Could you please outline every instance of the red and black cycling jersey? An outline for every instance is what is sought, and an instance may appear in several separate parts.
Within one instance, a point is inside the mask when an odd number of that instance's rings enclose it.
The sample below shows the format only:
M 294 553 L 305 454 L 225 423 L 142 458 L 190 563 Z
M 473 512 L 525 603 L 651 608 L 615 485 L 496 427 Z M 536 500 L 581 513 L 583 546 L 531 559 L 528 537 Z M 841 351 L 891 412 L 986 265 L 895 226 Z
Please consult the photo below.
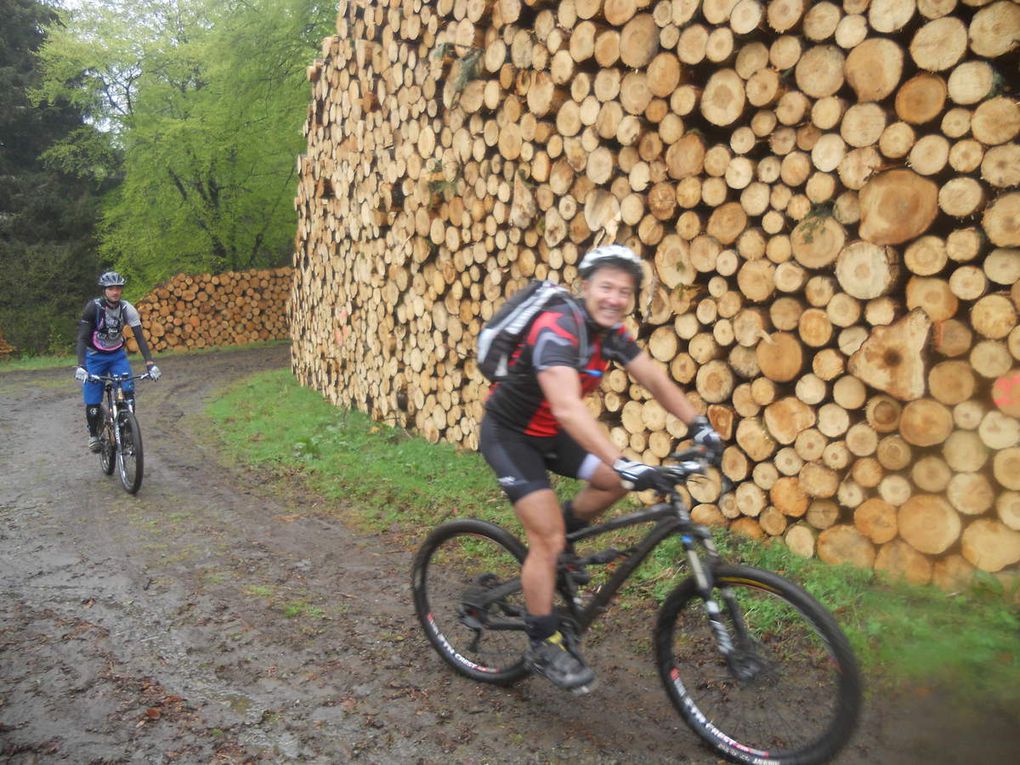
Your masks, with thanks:
M 554 366 L 565 366 L 578 369 L 583 396 L 598 388 L 610 360 L 624 366 L 639 355 L 640 350 L 633 338 L 622 324 L 609 329 L 601 328 L 586 318 L 589 357 L 582 366 L 579 359 L 580 345 L 578 319 L 569 306 L 563 304 L 542 312 L 533 321 L 526 336 L 511 358 L 508 377 L 492 385 L 485 409 L 504 426 L 530 436 L 555 436 L 560 430 L 560 425 L 554 417 L 537 378 L 538 372 Z

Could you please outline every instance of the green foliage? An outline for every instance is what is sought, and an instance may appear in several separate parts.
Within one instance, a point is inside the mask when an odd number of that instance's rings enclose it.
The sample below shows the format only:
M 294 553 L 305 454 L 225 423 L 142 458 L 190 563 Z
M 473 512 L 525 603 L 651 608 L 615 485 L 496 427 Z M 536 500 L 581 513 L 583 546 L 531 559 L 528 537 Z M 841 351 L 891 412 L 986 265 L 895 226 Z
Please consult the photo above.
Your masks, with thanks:
M 209 413 L 220 424 L 225 441 L 234 452 L 245 460 L 289 470 L 296 468 L 308 477 L 311 487 L 333 500 L 350 499 L 359 505 L 359 521 L 369 528 L 385 528 L 395 523 L 427 526 L 445 516 L 464 515 L 506 522 L 513 516 L 479 454 L 465 454 L 446 444 L 432 445 L 397 428 L 376 424 L 359 412 L 337 411 L 313 391 L 298 387 L 288 371 L 265 372 L 237 385 L 210 406 Z
M 100 252 L 129 277 L 128 297 L 134 297 L 179 271 L 221 271 L 280 265 L 288 259 L 293 235 L 292 199 L 295 182 L 295 157 L 302 149 L 301 127 L 309 100 L 304 68 L 335 21 L 335 6 L 320 0 L 101 0 L 67 12 L 64 24 L 50 27 L 51 36 L 43 50 L 47 76 L 40 97 L 66 97 L 87 110 L 93 122 L 106 128 L 123 154 L 122 183 L 105 199 Z M 48 156 L 71 170 L 103 165 L 103 148 L 75 133 Z
M 54 10 L 36 0 L 0 0 L 0 112 L 0 274 L 0 329 L 20 353 L 67 352 L 73 343 L 75 324 L 100 266 L 93 234 L 98 207 L 95 184 L 52 166 L 45 157 L 70 134 L 95 137 L 95 131 L 83 123 L 82 111 L 64 101 L 35 102 L 30 95 L 41 79 L 36 52 L 43 42 L 42 26 L 54 20 Z
M 311 489 L 354 507 L 353 518 L 370 529 L 393 528 L 412 539 L 420 539 L 439 522 L 453 515 L 487 518 L 521 533 L 488 468 L 477 454 L 462 453 L 447 445 L 433 446 L 398 429 L 375 424 L 362 414 L 335 410 L 316 393 L 299 387 L 287 371 L 274 371 L 241 382 L 208 408 L 232 451 L 243 461 L 305 476 Z M 774 571 L 795 580 L 833 611 L 875 683 L 881 677 L 885 683 L 941 684 L 964 696 L 1015 705 L 1020 703 L 1020 620 L 1011 594 L 994 577 L 979 577 L 970 591 L 952 597 L 934 588 L 889 582 L 873 572 L 800 558 L 779 543 L 763 544 L 718 532 L 715 541 L 727 559 Z M 664 597 L 685 575 L 679 540 L 667 540 L 637 572 L 621 598 L 621 606 Z M 622 540 L 604 539 L 621 550 L 634 538 L 634 531 L 626 531 Z M 557 490 L 569 495 L 575 482 L 561 482 Z

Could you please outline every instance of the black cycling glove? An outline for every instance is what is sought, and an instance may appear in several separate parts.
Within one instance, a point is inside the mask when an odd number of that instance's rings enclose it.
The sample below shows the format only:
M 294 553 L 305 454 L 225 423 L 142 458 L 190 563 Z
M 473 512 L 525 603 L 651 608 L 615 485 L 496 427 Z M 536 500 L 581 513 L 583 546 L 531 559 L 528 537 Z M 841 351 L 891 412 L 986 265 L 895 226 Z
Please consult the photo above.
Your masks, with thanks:
M 695 443 L 707 449 L 710 454 L 717 457 L 721 455 L 724 447 L 723 442 L 720 436 L 714 429 L 706 417 L 702 416 L 698 416 L 689 424 L 689 434 Z
M 626 489 L 634 491 L 642 491 L 657 488 L 658 471 L 654 467 L 635 461 L 619 458 L 613 464 L 614 471 L 620 476 L 622 484 Z

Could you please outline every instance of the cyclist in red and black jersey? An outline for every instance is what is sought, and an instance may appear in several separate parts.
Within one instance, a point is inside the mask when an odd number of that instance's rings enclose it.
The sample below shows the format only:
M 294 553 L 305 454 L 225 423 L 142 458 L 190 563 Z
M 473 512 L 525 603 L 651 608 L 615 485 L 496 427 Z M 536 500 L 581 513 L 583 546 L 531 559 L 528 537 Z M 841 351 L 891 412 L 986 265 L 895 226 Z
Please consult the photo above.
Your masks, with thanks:
M 686 424 L 693 439 L 715 451 L 722 450 L 721 438 L 659 365 L 640 349 L 622 323 L 638 295 L 643 275 L 639 258 L 625 246 L 609 245 L 588 252 L 578 267 L 582 278 L 581 315 L 568 306 L 556 306 L 537 315 L 512 359 L 508 376 L 492 386 L 481 427 L 480 448 L 526 530 L 529 548 L 521 576 L 528 612 L 526 623 L 531 644 L 526 657 L 531 668 L 562 688 L 577 689 L 590 685 L 595 675 L 581 657 L 565 646 L 552 606 L 558 557 L 565 547 L 565 531 L 583 527 L 629 491 L 653 488 L 654 468 L 626 458 L 586 406 L 582 398 L 597 388 L 610 361 L 619 364 L 668 411 Z M 588 483 L 562 510 L 549 482 L 547 470 Z M 587 359 L 578 358 L 586 346 Z

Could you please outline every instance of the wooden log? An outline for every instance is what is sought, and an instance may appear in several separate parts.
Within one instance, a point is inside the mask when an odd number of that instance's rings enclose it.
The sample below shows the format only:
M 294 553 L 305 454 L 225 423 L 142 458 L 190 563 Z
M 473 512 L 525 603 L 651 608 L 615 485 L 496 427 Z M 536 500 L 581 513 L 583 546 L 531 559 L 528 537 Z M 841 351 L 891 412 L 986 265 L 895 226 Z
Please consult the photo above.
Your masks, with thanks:
M 784 32 L 794 27 L 800 20 L 804 12 L 805 4 L 802 0 L 771 0 L 768 4 L 766 17 L 769 27 L 778 32 Z
M 904 83 L 897 92 L 895 103 L 896 114 L 902 120 L 912 125 L 920 125 L 930 122 L 942 112 L 948 95 L 948 89 L 942 77 L 922 71 Z
M 871 336 L 850 359 L 848 367 L 850 373 L 864 382 L 901 400 L 910 401 L 920 398 L 924 392 L 924 364 L 922 353 L 930 331 L 931 324 L 924 312 L 918 309 L 889 327 L 876 327 Z M 882 430 L 873 423 L 876 430 Z
M 787 382 L 796 378 L 799 374 L 803 366 L 803 353 L 801 345 L 793 335 L 783 332 L 778 332 L 770 334 L 767 340 L 763 340 L 756 346 L 756 356 L 763 375 L 770 380 L 777 382 Z
M 965 515 L 980 515 L 991 509 L 995 499 L 995 491 L 987 478 L 982 473 L 959 473 L 952 477 L 946 491 L 946 497 L 956 510 Z
M 961 541 L 961 553 L 966 560 L 983 571 L 997 572 L 1020 561 L 1020 533 L 995 520 L 987 519 L 980 519 L 970 524 L 964 532 Z
M 800 58 L 795 69 L 795 79 L 800 90 L 811 98 L 819 98 L 834 95 L 844 84 L 844 55 L 836 45 L 818 45 L 807 50 Z
M 997 452 L 993 459 L 993 473 L 996 480 L 1002 487 L 1011 490 L 1020 490 L 1020 447 L 1011 447 Z
M 773 454 L 777 447 L 776 443 L 758 417 L 749 417 L 741 420 L 737 427 L 736 438 L 738 444 L 751 460 L 758 462 L 766 460 Z
M 866 39 L 854 48 L 847 57 L 845 64 L 846 80 L 855 92 L 858 102 L 881 101 L 893 92 L 899 84 L 903 68 L 904 54 L 903 49 L 893 41 L 882 37 Z
M 969 359 L 971 365 L 975 372 L 988 379 L 994 379 L 1004 374 L 1010 370 L 1015 361 L 1005 344 L 999 341 L 991 340 L 983 340 L 976 343 L 970 350 Z
M 1020 443 L 1020 421 L 997 410 L 991 410 L 984 415 L 978 428 L 978 434 L 983 444 L 993 450 L 1000 450 L 1013 447 Z
M 939 72 L 951 68 L 963 58 L 967 50 L 967 28 L 961 19 L 951 16 L 944 16 L 927 23 L 916 32 L 910 44 L 910 54 L 920 69 L 932 72 Z
M 814 498 L 828 498 L 836 495 L 839 484 L 839 477 L 836 471 L 826 466 L 812 462 L 804 465 L 799 474 L 798 478 L 800 486 L 807 495 Z
M 907 308 L 911 310 L 922 310 L 928 318 L 935 322 L 942 322 L 954 316 L 958 308 L 959 302 L 953 293 L 948 283 L 940 279 L 914 276 L 907 283 Z
M 899 533 L 902 538 L 919 552 L 930 554 L 941 554 L 959 539 L 962 527 L 959 515 L 947 501 L 938 495 L 919 494 L 911 497 L 900 509 L 898 519 Z
M 839 524 L 826 529 L 819 534 L 817 541 L 818 558 L 830 564 L 850 564 L 860 568 L 869 569 L 873 567 L 876 554 L 872 543 L 853 527 Z
M 803 523 L 799 523 L 793 525 L 788 528 L 784 536 L 784 540 L 788 548 L 795 554 L 801 557 L 810 558 L 814 556 L 817 533 L 812 529 L 810 525 Z
M 980 57 L 995 58 L 1017 48 L 1016 28 L 1020 28 L 1020 9 L 1014 3 L 1001 0 L 978 11 L 971 21 L 968 31 L 971 50 Z
M 810 407 L 793 397 L 787 397 L 767 406 L 764 415 L 764 421 L 769 432 L 778 443 L 785 444 L 793 444 L 799 433 L 815 424 L 815 413 Z
M 805 519 L 812 528 L 822 530 L 829 528 L 838 521 L 840 513 L 838 504 L 834 501 L 829 499 L 815 499 L 810 504 Z
M 932 446 L 944 442 L 953 429 L 953 420 L 952 413 L 943 405 L 932 399 L 918 399 L 908 403 L 903 410 L 900 421 L 900 432 L 906 441 L 917 446 Z
M 707 82 L 701 99 L 700 108 L 702 116 L 711 124 L 719 126 L 725 126 L 733 124 L 741 115 L 745 107 L 746 97 L 743 82 L 738 74 L 733 69 L 722 69 L 714 73 Z
M 945 356 L 952 357 L 959 356 L 969 351 L 972 346 L 972 333 L 969 327 L 960 321 L 949 319 L 935 325 L 933 333 L 933 344 L 937 352 Z
M 971 310 L 970 320 L 973 328 L 983 337 L 993 339 L 1001 339 L 1007 337 L 1017 324 L 1017 312 L 1009 298 L 1001 294 L 994 294 L 983 297 L 975 303 Z
M 955 103 L 963 105 L 972 105 L 980 102 L 988 96 L 993 88 L 995 76 L 993 67 L 986 61 L 966 61 L 954 68 L 948 79 L 947 86 L 949 96 Z
M 874 566 L 875 570 L 883 572 L 897 579 L 902 579 L 914 585 L 926 585 L 931 581 L 932 577 L 933 566 L 931 561 L 908 544 L 900 540 L 893 540 L 884 545 L 879 549 Z
M 949 215 L 959 218 L 967 218 L 977 213 L 984 207 L 986 199 L 986 192 L 979 182 L 972 178 L 963 177 L 950 179 L 939 189 L 938 198 L 939 207 Z
M 981 177 L 991 185 L 998 188 L 1008 188 L 1020 186 L 1020 147 L 1015 142 L 1004 145 L 995 146 L 987 150 L 982 157 L 978 157 L 980 163 Z M 966 143 L 976 158 L 981 145 L 971 141 Z M 954 164 L 954 168 L 962 172 L 969 172 L 974 169 L 969 162 L 962 170 Z M 951 153 L 950 159 L 951 163 L 953 158 Z
M 966 590 L 973 578 L 974 567 L 960 555 L 954 554 L 936 560 L 933 564 L 932 583 L 943 590 L 952 593 L 956 593 Z
M 875 30 L 882 33 L 889 33 L 899 31 L 909 22 L 915 13 L 916 7 L 914 0 L 873 0 L 868 7 L 868 20 L 871 27 Z
M 999 519 L 1006 527 L 1016 531 L 1020 531 L 1020 493 L 1009 491 L 1000 492 L 996 500 L 996 511 Z
M 927 493 L 935 494 L 944 491 L 952 477 L 952 471 L 944 461 L 936 456 L 930 455 L 922 458 L 915 463 L 911 470 L 911 478 L 917 487 Z
M 934 220 L 938 209 L 938 188 L 934 183 L 908 170 L 892 170 L 878 175 L 866 184 L 860 193 L 861 215 L 860 236 L 872 244 L 899 244 L 923 234 Z

